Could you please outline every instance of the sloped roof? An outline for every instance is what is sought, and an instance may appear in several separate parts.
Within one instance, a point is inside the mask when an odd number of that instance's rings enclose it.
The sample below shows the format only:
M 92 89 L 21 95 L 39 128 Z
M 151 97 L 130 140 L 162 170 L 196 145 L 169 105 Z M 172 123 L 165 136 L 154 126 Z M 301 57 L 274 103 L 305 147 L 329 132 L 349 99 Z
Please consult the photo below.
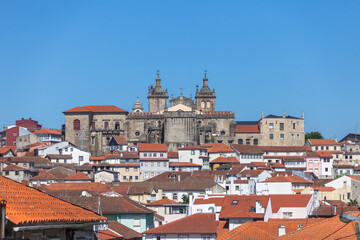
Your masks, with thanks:
M 340 220 L 339 216 L 335 216 L 331 218 L 327 219 L 320 222 L 293 232 L 287 234 L 275 239 L 293 239 L 295 240 L 302 239 L 356 239 L 356 235 L 355 220 L 349 223 L 345 223 Z M 350 212 L 353 215 L 359 217 L 360 215 L 360 211 Z
M 232 147 L 240 153 L 253 154 L 262 154 L 264 153 L 260 146 L 252 145 L 244 145 L 236 144 L 232 144 Z
M 139 143 L 138 146 L 138 151 L 141 152 L 167 152 L 167 148 L 166 144 L 162 144 L 160 143 L 156 144 L 150 143 Z
M 231 169 L 229 170 L 228 174 L 231 175 L 236 175 L 240 173 L 242 171 L 243 171 L 244 168 L 246 168 L 246 165 L 241 164 L 239 165 L 233 165 Z
M 208 149 L 200 146 L 186 146 L 188 147 L 179 148 L 179 150 L 205 150 Z
M 47 155 L 48 158 L 53 159 L 72 159 L 72 155 L 66 155 L 54 154 L 51 154 Z
M 106 230 L 100 230 L 98 233 L 98 239 L 101 240 L 109 240 L 122 239 L 122 236 L 114 231 L 113 231 L 109 229 L 104 229 Z
M 247 169 L 245 170 L 244 170 L 239 174 L 243 177 L 251 176 L 249 177 L 256 177 L 258 176 L 263 172 L 267 170 L 251 170 Z
M 230 152 L 234 152 L 234 150 L 229 146 L 223 143 L 214 143 L 216 144 L 212 144 L 214 145 L 208 149 L 208 153 L 217 153 Z M 203 144 L 202 146 L 204 146 Z
M 321 157 L 329 157 L 329 158 L 333 157 L 332 153 L 330 152 L 332 151 L 318 151 L 317 154 Z
M 308 146 L 260 146 L 261 149 L 265 152 L 302 152 L 311 151 L 311 148 Z
M 349 211 L 359 211 L 360 209 L 360 207 L 358 206 L 336 206 L 337 207 L 330 205 L 323 205 L 321 206 L 320 206 L 315 209 L 312 214 L 313 216 L 322 217 L 329 217 L 337 215 L 340 215 L 341 213 L 345 213 Z
M 92 212 L 73 205 L 69 203 L 50 196 L 33 188 L 28 187 L 15 181 L 0 176 L 0 187 L 2 194 L 0 194 L 0 200 L 7 200 L 6 215 L 9 220 L 15 224 L 48 223 L 59 223 L 63 222 L 68 223 L 75 222 L 94 222 L 105 221 L 108 219 Z
M 15 147 L 6 146 L 4 147 L 0 147 L 0 154 L 4 154 L 8 152 L 8 151 L 12 151 L 14 154 L 15 150 Z
M 217 197 L 201 198 L 195 198 L 194 204 L 200 205 L 203 204 L 215 204 L 215 206 L 222 206 L 224 202 L 225 197 L 223 196 L 221 197 Z
M 148 203 L 148 204 L 145 205 L 150 206 L 157 206 L 176 204 L 181 204 L 177 202 L 169 199 L 168 198 L 164 198 L 162 199 Z
M 192 233 L 196 233 L 209 234 L 217 232 L 218 223 L 215 219 L 215 214 L 207 213 L 198 213 L 180 219 L 152 229 L 146 231 L 143 233 L 147 234 L 154 233 L 152 234 L 169 233 L 175 233 L 179 234 Z
M 115 106 L 116 105 L 89 105 L 81 107 L 80 106 L 64 111 L 63 113 L 82 112 L 93 112 L 95 113 L 110 112 L 126 113 L 128 112 L 124 110 Z
M 7 159 L 12 163 L 26 163 L 43 164 L 47 164 L 51 162 L 47 159 L 39 156 L 24 156 L 22 157 L 15 157 L 5 158 Z
M 308 204 L 312 196 L 312 194 L 277 194 L 275 195 L 269 195 L 271 199 L 272 209 L 273 213 L 277 213 L 278 212 L 280 208 L 302 207 L 306 207 Z
M 258 125 L 237 125 L 235 131 L 235 133 L 260 133 L 260 130 Z
M 3 171 L 29 171 L 28 169 L 12 164 L 10 164 L 4 168 Z
M 300 183 L 306 183 L 310 184 L 313 183 L 297 175 L 291 175 L 293 176 L 288 175 L 288 176 L 283 175 L 279 175 L 268 179 L 262 182 L 283 182 Z
M 201 167 L 203 166 L 198 164 L 187 162 L 169 162 L 169 166 L 172 167 Z
M 178 158 L 178 152 L 168 152 L 168 158 Z
M 90 178 L 81 172 L 78 172 L 74 174 L 65 178 L 65 180 L 91 180 Z
M 306 154 L 306 157 L 319 157 L 318 153 L 313 151 L 308 152 L 304 153 Z
M 126 137 L 122 136 L 113 136 L 113 137 L 119 145 L 128 145 L 128 143 Z
M 269 196 L 261 195 L 251 195 L 247 196 L 243 195 L 240 196 L 236 195 L 227 195 L 225 197 L 219 218 L 223 219 L 236 218 L 244 218 L 261 219 L 264 217 L 264 213 L 257 213 L 252 209 L 256 208 L 256 200 L 266 209 L 269 200 Z M 236 204 L 233 203 L 236 202 Z
M 43 134 L 50 134 L 57 135 L 61 135 L 61 130 L 49 129 L 42 129 L 38 130 L 32 133 L 36 135 Z
M 209 162 L 213 164 L 218 163 L 240 163 L 238 159 L 235 157 L 226 157 L 228 158 L 223 157 L 220 157 L 216 158 Z
M 332 139 L 308 139 L 308 140 L 311 145 L 341 145 L 341 144 Z
M 67 168 L 60 166 L 58 166 L 42 173 L 41 174 L 30 179 L 31 180 L 60 180 L 70 176 L 76 173 L 75 170 Z
M 117 221 L 109 221 L 108 224 L 108 228 L 112 230 L 113 230 L 118 233 L 125 239 L 140 238 L 144 236 L 140 233 L 132 229 L 125 226 L 126 225 L 121 224 Z

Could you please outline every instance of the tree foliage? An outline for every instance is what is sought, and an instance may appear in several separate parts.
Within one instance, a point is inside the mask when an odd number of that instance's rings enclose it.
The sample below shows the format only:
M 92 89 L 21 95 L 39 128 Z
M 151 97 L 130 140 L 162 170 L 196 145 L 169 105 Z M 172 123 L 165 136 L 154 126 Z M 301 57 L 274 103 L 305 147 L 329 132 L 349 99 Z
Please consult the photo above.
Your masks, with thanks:
M 324 139 L 321 133 L 317 131 L 315 132 L 309 132 L 305 134 L 305 141 L 307 141 L 309 139 Z
M 189 204 L 189 196 L 185 194 L 182 196 L 182 203 L 185 204 Z
M 358 206 L 358 201 L 355 199 L 350 199 L 348 203 L 347 202 L 347 206 Z

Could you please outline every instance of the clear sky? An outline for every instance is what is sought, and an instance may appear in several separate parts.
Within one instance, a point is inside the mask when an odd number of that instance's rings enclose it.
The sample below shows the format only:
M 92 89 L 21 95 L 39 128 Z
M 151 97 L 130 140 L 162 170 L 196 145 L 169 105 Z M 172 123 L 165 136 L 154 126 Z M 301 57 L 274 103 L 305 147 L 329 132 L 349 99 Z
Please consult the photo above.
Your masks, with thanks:
M 176 97 L 180 94 L 180 88 L 184 88 L 184 95 L 195 94 L 196 84 L 202 84 L 203 72 L 207 68 L 210 88 L 215 88 L 217 96 L 216 103 L 217 110 L 228 110 L 236 112 L 236 120 L 259 120 L 262 110 L 267 114 L 282 115 L 283 109 L 290 115 L 299 117 L 304 109 L 306 131 L 320 131 L 326 138 L 335 137 L 341 138 L 349 132 L 360 131 L 360 101 L 359 97 L 360 79 L 360 1 L 330 1 L 278 1 L 260 0 L 238 1 L 202 1 L 198 0 L 182 1 L 113 1 L 69 0 L 33 1 L 1 0 L 0 5 L 0 106 L 1 110 L 0 121 L 2 125 L 13 125 L 16 119 L 33 117 L 46 127 L 59 128 L 64 122 L 63 111 L 76 106 L 111 104 L 130 111 L 138 96 L 147 110 L 147 89 L 150 84 L 155 84 L 156 71 L 160 70 L 163 87 Z

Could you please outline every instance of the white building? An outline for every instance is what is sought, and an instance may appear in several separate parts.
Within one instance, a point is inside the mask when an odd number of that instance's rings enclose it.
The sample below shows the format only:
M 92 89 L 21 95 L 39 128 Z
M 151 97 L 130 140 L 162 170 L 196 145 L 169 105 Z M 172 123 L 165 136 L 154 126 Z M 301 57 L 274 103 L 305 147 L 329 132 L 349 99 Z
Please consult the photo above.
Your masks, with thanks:
M 207 149 L 200 146 L 187 146 L 189 147 L 180 148 L 178 151 L 178 156 L 179 162 L 185 162 L 197 164 L 202 166 L 202 169 L 206 170 L 209 169 L 209 158 L 207 153 Z

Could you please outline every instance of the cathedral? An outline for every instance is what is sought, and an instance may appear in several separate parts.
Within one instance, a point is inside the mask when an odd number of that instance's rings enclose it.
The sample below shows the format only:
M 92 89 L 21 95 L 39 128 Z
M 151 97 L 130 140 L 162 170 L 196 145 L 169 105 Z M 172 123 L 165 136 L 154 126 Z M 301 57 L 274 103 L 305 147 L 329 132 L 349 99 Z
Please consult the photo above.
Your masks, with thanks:
M 210 89 L 206 72 L 200 90 L 198 84 L 196 88 L 195 99 L 191 96 L 185 97 L 182 92 L 178 97 L 171 96 L 170 101 L 167 89 L 162 89 L 161 80 L 158 71 L 155 86 L 148 87 L 148 101 L 149 111 L 146 113 L 138 97 L 131 113 L 113 105 L 97 105 L 77 107 L 64 111 L 65 117 L 65 140 L 69 141 L 89 152 L 94 156 L 100 156 L 107 152 L 110 140 L 115 136 L 125 136 L 130 145 L 136 145 L 143 142 L 150 143 L 166 143 L 169 151 L 175 151 L 179 148 L 194 145 L 201 145 L 205 143 L 249 144 L 254 145 L 270 145 L 299 146 L 304 144 L 304 119 L 284 115 L 280 117 L 274 115 L 262 116 L 259 121 L 247 122 L 235 122 L 235 112 L 227 111 L 216 111 L 216 98 L 215 89 Z M 279 123 L 279 132 L 271 132 L 270 125 L 274 130 Z M 263 131 L 267 136 L 262 135 L 262 125 Z

